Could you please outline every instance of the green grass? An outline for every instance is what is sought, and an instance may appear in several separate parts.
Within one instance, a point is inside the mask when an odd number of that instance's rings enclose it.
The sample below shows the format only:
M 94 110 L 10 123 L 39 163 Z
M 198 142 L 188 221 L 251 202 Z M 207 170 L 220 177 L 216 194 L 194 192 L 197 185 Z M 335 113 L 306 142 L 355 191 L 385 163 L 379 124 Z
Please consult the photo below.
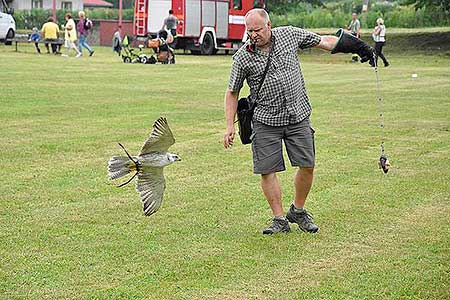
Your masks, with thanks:
M 450 299 L 450 271 L 450 59 L 446 56 L 386 54 L 393 66 L 380 70 L 386 129 L 386 149 L 394 167 L 386 176 L 377 167 L 379 151 L 378 105 L 373 70 L 364 65 L 349 63 L 350 55 L 301 54 L 302 66 L 313 109 L 312 121 L 316 131 L 317 164 L 315 182 L 307 205 L 322 229 L 318 235 L 301 234 L 297 228 L 289 235 L 263 236 L 259 233 L 270 219 L 270 210 L 260 191 L 258 176 L 252 174 L 251 149 L 238 143 L 230 150 L 224 150 L 221 144 L 225 124 L 223 116 L 223 97 L 232 56 L 199 57 L 178 55 L 176 65 L 125 65 L 106 48 L 98 48 L 94 57 L 78 59 L 35 54 L 32 47 L 20 46 L 22 52 L 14 53 L 10 47 L 0 46 L 0 148 L 0 196 L 0 299 L 375 299 Z M 177 140 L 171 150 L 181 155 L 183 161 L 166 168 L 167 189 L 163 206 L 157 214 L 149 218 L 143 216 L 138 195 L 131 186 L 119 189 L 105 177 L 109 156 L 122 153 L 116 142 L 121 142 L 133 153 L 137 152 L 148 134 L 154 120 L 161 115 L 167 117 Z M 280 174 L 286 208 L 293 198 L 293 167 Z

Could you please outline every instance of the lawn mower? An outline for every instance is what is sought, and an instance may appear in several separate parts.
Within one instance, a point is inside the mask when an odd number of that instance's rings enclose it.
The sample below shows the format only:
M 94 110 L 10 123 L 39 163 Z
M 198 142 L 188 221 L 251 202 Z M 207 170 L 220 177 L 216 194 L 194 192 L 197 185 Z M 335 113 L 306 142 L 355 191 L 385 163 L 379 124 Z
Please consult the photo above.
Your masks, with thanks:
M 114 50 L 122 59 L 124 63 L 145 63 L 143 64 L 149 63 L 149 56 L 142 52 L 144 47 L 143 45 L 139 45 L 137 50 L 131 47 L 130 48 L 130 44 L 128 36 L 125 36 L 122 41 L 121 43 L 117 41 L 115 46 L 114 44 Z

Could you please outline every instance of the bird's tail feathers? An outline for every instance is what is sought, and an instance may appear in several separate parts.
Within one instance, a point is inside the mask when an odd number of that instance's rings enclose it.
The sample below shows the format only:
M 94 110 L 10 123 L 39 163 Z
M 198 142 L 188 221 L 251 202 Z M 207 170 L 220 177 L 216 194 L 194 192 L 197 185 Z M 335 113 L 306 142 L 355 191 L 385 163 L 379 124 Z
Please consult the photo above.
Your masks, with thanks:
M 129 157 L 125 156 L 114 156 L 109 160 L 108 165 L 108 175 L 111 180 L 117 179 L 122 177 L 128 174 L 133 171 L 136 171 L 136 165 Z

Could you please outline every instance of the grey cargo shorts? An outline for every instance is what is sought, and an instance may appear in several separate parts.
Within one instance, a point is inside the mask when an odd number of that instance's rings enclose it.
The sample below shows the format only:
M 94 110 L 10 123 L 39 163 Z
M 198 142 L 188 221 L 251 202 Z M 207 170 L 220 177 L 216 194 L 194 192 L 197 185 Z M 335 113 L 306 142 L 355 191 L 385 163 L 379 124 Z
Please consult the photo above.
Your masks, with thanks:
M 270 126 L 255 120 L 253 122 L 252 146 L 254 169 L 254 174 L 268 174 L 285 170 L 285 166 L 282 148 L 282 140 L 284 142 L 290 162 L 293 167 L 314 167 L 315 160 L 314 130 L 310 125 L 310 120 L 307 118 L 300 122 L 283 126 Z

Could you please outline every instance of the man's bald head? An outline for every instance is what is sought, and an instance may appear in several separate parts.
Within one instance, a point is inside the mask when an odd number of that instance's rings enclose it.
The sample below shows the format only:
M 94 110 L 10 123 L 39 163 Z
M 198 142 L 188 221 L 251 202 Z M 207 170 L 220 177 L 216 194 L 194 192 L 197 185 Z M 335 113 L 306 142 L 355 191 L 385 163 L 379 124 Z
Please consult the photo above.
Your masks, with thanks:
M 265 9 L 259 8 L 254 8 L 247 12 L 246 16 L 245 14 L 245 19 L 247 22 L 247 19 L 252 18 L 250 19 L 257 18 L 261 18 L 266 25 L 270 20 L 270 18 L 268 14 Z
M 247 34 L 252 43 L 261 48 L 266 48 L 270 45 L 271 39 L 271 24 L 269 16 L 267 12 L 263 9 L 259 8 L 256 8 L 251 10 L 246 14 L 245 19 L 246 28 Z

